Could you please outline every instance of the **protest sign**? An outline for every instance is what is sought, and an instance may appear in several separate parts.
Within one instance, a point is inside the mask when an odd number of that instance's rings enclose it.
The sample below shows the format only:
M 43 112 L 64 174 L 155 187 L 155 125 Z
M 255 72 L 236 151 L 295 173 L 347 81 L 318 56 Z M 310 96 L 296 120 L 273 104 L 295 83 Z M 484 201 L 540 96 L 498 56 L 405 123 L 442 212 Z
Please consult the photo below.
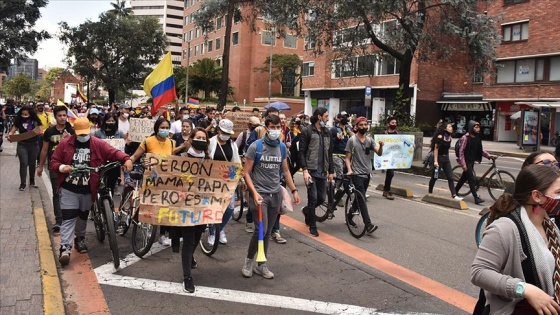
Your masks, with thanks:
M 246 112 L 228 112 L 225 117 L 227 119 L 231 120 L 233 123 L 234 134 L 231 137 L 235 139 L 242 132 L 246 130 L 247 130 L 248 126 L 249 118 L 253 116 L 254 116 L 254 114 Z
M 129 123 L 130 121 L 130 127 L 128 132 L 128 136 L 130 137 L 132 142 L 142 142 L 146 138 L 153 134 L 154 121 L 150 119 L 130 118 Z
M 143 185 L 141 189 L 139 219 L 142 222 L 158 225 L 173 226 L 189 226 L 206 224 L 221 223 L 224 212 L 230 203 L 234 192 L 242 175 L 242 164 L 210 160 L 204 161 L 200 159 L 168 155 L 147 154 L 146 158 L 150 165 L 145 171 Z
M 384 142 L 383 150 L 383 154 L 380 156 L 375 155 L 374 160 L 374 167 L 376 170 L 387 169 L 406 169 L 411 167 L 414 151 L 415 135 L 397 135 L 383 134 L 383 135 L 374 135 L 376 142 L 380 141 Z
M 18 142 L 26 140 L 34 137 L 38 135 L 43 133 L 42 127 L 38 126 L 32 130 L 24 133 L 22 134 L 15 134 L 9 137 L 12 142 Z
M 126 143 L 125 139 L 102 139 L 106 142 L 113 147 L 120 151 L 124 152 Z

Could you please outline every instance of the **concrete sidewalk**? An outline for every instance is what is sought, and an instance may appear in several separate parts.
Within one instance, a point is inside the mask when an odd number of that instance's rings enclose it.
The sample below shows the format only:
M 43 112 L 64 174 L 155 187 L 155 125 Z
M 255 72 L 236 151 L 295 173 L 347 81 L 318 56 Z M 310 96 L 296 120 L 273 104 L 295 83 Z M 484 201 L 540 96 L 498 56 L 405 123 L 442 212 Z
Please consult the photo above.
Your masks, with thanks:
M 25 191 L 19 191 L 19 161 L 15 154 L 17 144 L 4 142 L 3 151 L 0 155 L 0 216 L 0 314 L 64 314 L 64 308 L 59 278 L 52 248 L 50 235 L 38 188 L 27 187 Z M 39 177 L 36 184 L 41 184 Z

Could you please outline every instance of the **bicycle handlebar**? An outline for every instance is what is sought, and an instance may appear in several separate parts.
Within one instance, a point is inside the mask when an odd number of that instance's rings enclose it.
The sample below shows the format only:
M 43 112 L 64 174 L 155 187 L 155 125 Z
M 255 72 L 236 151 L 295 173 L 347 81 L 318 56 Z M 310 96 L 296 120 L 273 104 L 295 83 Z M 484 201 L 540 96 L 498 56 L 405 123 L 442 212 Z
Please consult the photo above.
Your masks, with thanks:
M 88 173 L 92 171 L 101 175 L 108 171 L 108 170 L 121 166 L 121 162 L 111 162 L 106 164 L 95 167 L 92 167 L 84 166 L 76 168 L 72 168 L 72 171 L 69 176 L 74 176 L 80 173 Z

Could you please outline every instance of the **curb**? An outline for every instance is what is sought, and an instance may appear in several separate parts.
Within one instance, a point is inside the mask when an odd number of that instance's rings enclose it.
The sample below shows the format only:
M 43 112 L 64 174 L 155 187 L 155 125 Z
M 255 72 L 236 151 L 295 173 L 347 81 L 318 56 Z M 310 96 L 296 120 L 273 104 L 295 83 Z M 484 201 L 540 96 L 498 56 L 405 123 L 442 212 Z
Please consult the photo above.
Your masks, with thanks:
M 422 199 L 424 202 L 436 204 L 460 210 L 468 210 L 469 208 L 467 204 L 462 200 L 456 200 L 451 198 L 433 194 L 426 194 Z
M 404 188 L 396 186 L 392 186 L 390 192 L 393 194 L 401 196 L 407 198 L 414 198 L 412 190 L 408 189 L 409 188 Z M 383 184 L 379 184 L 376 188 L 376 190 L 381 191 L 383 191 L 384 186 Z
M 65 310 L 63 301 L 62 290 L 57 267 L 54 257 L 55 257 L 52 247 L 51 241 L 46 222 L 46 218 L 43 208 L 34 208 L 34 215 L 37 238 L 38 238 L 38 248 L 41 271 L 42 290 L 43 298 L 43 306 L 44 314 L 65 314 Z

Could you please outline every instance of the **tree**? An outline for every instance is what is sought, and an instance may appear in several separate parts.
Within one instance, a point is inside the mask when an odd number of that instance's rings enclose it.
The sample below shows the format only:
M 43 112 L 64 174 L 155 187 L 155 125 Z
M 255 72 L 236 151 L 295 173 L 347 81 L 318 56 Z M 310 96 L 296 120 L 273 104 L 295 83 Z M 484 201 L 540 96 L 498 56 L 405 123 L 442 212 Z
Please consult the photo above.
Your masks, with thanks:
M 115 0 L 115 3 L 111 3 L 112 9 L 107 12 L 110 14 L 112 14 L 118 17 L 124 17 L 128 16 L 132 13 L 132 9 L 126 7 L 126 1 L 124 0 Z
M 271 78 L 282 84 L 282 95 L 288 95 L 285 91 L 292 91 L 299 83 L 301 76 L 295 73 L 301 68 L 303 63 L 299 56 L 295 54 L 272 54 L 272 71 Z M 262 67 L 255 68 L 256 71 L 265 72 L 269 73 L 270 63 L 270 56 L 268 56 L 264 62 Z M 296 78 L 293 81 L 292 78 Z M 292 92 L 291 96 L 293 96 Z
M 67 70 L 64 69 L 59 67 L 52 67 L 54 68 L 50 68 L 45 76 L 44 81 L 49 84 L 48 85 L 52 86 L 54 83 L 63 72 Z
M 48 0 L 11 0 L 9 1 L 0 1 L 0 32 L 1 36 L 0 45 L 0 71 L 8 68 L 12 59 L 20 60 L 26 58 L 28 54 L 34 54 L 38 47 L 38 42 L 51 37 L 46 31 L 38 31 L 33 29 L 37 20 L 41 17 L 40 9 L 48 4 Z
M 5 85 L 4 90 L 7 95 L 15 97 L 18 101 L 22 96 L 30 92 L 31 88 L 32 80 L 24 74 L 21 73 L 11 79 L 7 80 L 4 84 Z
M 67 60 L 70 67 L 90 82 L 95 81 L 101 83 L 109 91 L 109 101 L 114 103 L 117 90 L 122 89 L 127 90 L 141 85 L 144 79 L 151 70 L 148 66 L 157 64 L 162 57 L 167 43 L 166 35 L 156 19 L 152 17 L 126 16 L 119 16 L 108 13 L 101 13 L 98 22 L 87 21 L 76 27 L 71 27 L 65 22 L 60 23 L 61 32 L 60 40 L 68 45 Z
M 189 69 L 189 84 L 192 89 L 196 91 L 204 91 L 205 98 L 209 98 L 212 92 L 218 92 L 216 93 L 221 94 L 222 68 L 218 67 L 216 63 L 213 59 L 209 58 L 205 58 L 195 62 Z M 227 98 L 227 92 L 225 93 Z

